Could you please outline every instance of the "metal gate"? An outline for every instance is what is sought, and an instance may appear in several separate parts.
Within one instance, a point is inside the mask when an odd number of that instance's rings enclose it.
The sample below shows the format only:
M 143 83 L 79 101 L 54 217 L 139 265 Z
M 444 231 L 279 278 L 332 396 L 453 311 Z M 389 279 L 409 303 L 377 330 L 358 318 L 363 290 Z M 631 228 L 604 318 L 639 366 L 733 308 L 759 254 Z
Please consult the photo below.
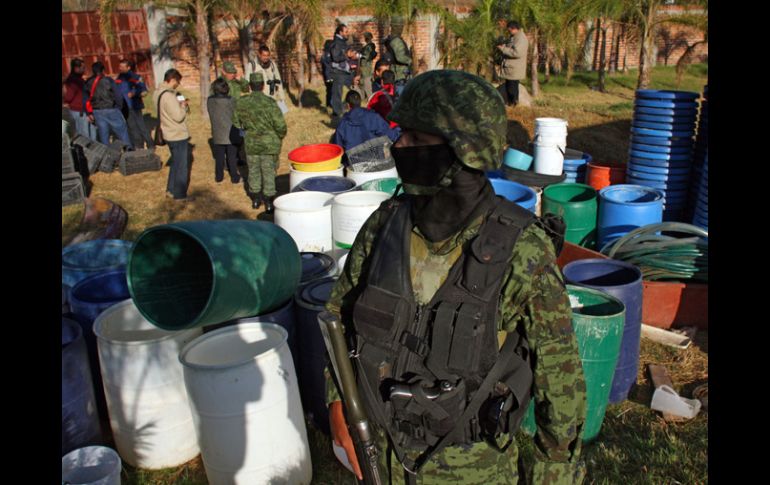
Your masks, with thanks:
M 62 78 L 64 79 L 69 73 L 71 59 L 78 57 L 84 60 L 87 68 L 86 75 L 91 76 L 90 66 L 97 61 L 105 63 L 105 74 L 117 77 L 119 60 L 124 57 L 136 61 L 136 70 L 144 79 L 148 87 L 154 86 L 154 81 L 150 51 L 150 43 L 144 10 L 138 9 L 118 11 L 111 16 L 116 38 L 115 48 L 109 48 L 102 39 L 99 28 L 99 15 L 97 11 L 75 12 L 62 12 Z

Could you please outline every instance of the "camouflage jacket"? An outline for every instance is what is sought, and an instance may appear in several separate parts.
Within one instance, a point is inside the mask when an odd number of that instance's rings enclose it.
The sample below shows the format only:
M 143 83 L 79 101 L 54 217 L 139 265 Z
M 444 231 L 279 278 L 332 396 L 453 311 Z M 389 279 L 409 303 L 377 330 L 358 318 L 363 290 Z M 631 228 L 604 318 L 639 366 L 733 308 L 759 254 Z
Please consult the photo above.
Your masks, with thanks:
M 264 155 L 276 155 L 280 153 L 282 141 L 288 131 L 283 114 L 274 99 L 260 92 L 253 92 L 236 100 L 232 120 L 234 125 L 245 130 L 245 149 L 247 154 Z
M 391 65 L 391 69 L 394 73 L 396 81 L 405 80 L 408 72 L 411 72 L 412 58 L 410 54 L 409 49 L 405 41 L 399 36 L 395 36 L 390 39 L 389 46 L 389 50 L 393 58 L 393 64 Z
M 233 98 L 236 99 L 242 95 L 247 94 L 249 90 L 248 82 L 243 79 L 235 79 L 226 81 L 229 87 L 229 91 L 228 95 Z
M 527 474 L 535 484 L 582 484 L 586 468 L 580 459 L 581 441 L 578 437 L 585 420 L 586 404 L 585 383 L 576 341 L 571 322 L 571 308 L 561 273 L 557 266 L 553 245 L 544 230 L 531 224 L 522 234 L 515 247 L 509 270 L 505 273 L 500 306 L 501 317 L 497 323 L 501 343 L 506 333 L 523 324 L 536 363 L 532 393 L 537 409 L 536 464 Z M 428 461 L 418 476 L 418 483 L 480 485 L 517 483 L 518 450 L 514 442 L 505 453 L 500 453 L 482 441 L 471 446 L 448 447 Z M 452 265 L 477 233 L 483 220 L 480 216 L 474 223 L 446 241 L 432 243 L 423 238 L 416 227 L 411 234 L 410 272 L 417 302 L 427 303 L 444 281 Z M 351 326 L 352 305 L 360 292 L 364 264 L 371 253 L 375 236 L 388 214 L 381 208 L 372 214 L 358 234 L 348 256 L 346 266 L 332 294 L 326 309 L 341 315 L 344 325 Z M 403 481 L 403 470 L 393 455 L 390 473 L 394 484 Z M 327 369 L 327 401 L 339 400 L 339 393 Z M 385 462 L 386 438 L 380 429 L 381 468 L 387 469 Z

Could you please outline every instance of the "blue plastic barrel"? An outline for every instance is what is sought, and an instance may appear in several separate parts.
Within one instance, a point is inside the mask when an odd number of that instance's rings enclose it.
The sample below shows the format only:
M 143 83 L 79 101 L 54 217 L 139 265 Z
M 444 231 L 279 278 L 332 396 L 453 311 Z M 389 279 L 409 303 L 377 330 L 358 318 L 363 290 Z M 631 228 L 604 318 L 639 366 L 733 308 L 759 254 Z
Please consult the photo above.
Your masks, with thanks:
M 534 190 L 524 185 L 509 180 L 501 179 L 491 179 L 490 182 L 493 187 L 495 194 L 499 195 L 509 200 L 534 213 L 537 201 L 537 195 Z
M 109 239 L 84 242 L 63 248 L 62 253 L 62 283 L 73 287 L 81 280 L 91 275 L 117 269 L 125 268 L 133 243 L 129 241 Z
M 599 249 L 603 247 L 609 242 L 622 236 L 639 227 L 655 223 L 662 222 L 664 196 L 659 190 L 645 186 L 624 184 L 606 186 L 599 191 L 598 230 Z
M 639 363 L 639 357 L 642 311 L 643 284 L 641 271 L 636 266 L 622 261 L 596 258 L 573 261 L 562 268 L 566 282 L 599 290 L 619 299 L 626 306 L 626 314 L 620 352 L 609 397 L 609 403 L 617 403 L 626 399 L 631 388 L 636 382 Z
M 302 191 L 315 191 L 336 194 L 343 193 L 352 190 L 356 185 L 355 181 L 345 177 L 335 176 L 322 176 L 320 177 L 314 177 L 306 179 L 301 182 L 294 188 L 293 192 Z
M 302 273 L 300 283 L 301 287 L 313 281 L 323 278 L 332 276 L 338 273 L 335 259 L 327 254 L 316 252 L 301 252 Z
M 62 455 L 80 447 L 101 443 L 101 431 L 96 406 L 92 379 L 85 344 L 80 326 L 76 322 L 63 317 L 61 331 L 62 347 Z
M 125 269 L 120 269 L 97 274 L 87 277 L 74 286 L 70 292 L 69 304 L 71 311 L 78 319 L 88 322 L 89 327 L 100 313 L 115 304 L 130 298 Z
M 326 348 L 317 319 L 318 313 L 322 311 L 338 278 L 330 277 L 314 281 L 301 288 L 296 295 L 297 311 L 296 315 L 297 333 L 297 341 L 299 356 L 299 369 L 298 376 L 300 383 L 300 391 L 305 411 L 310 413 L 316 427 L 329 434 L 329 425 L 328 410 L 325 402 L 326 392 L 326 384 L 324 374 L 324 370 L 326 363 Z

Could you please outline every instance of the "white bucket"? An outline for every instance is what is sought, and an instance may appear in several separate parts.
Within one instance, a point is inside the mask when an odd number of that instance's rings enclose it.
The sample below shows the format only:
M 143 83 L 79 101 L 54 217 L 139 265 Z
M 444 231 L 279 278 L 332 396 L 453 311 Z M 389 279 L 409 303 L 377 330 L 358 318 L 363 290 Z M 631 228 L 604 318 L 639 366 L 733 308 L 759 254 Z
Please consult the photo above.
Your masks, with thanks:
M 539 217 L 541 216 L 541 205 L 543 188 L 535 186 L 530 186 L 530 188 L 534 190 L 536 194 L 537 199 L 536 200 L 535 215 Z
M 97 337 L 98 353 L 111 427 L 118 452 L 124 461 L 136 467 L 148 469 L 158 469 L 178 466 L 192 459 L 199 453 L 192 416 L 184 383 L 182 367 L 178 360 L 179 351 L 187 343 L 203 333 L 201 328 L 172 332 L 157 328 L 144 318 L 130 299 L 111 306 L 96 318 L 93 329 Z
M 338 247 L 346 249 L 351 247 L 357 234 L 368 218 L 380 205 L 384 201 L 390 198 L 389 194 L 377 191 L 357 191 L 340 194 L 334 197 L 332 208 L 332 226 L 334 243 Z
M 275 483 L 298 484 L 309 484 L 312 478 L 312 467 L 306 429 L 294 364 L 287 342 L 287 330 L 273 323 L 253 322 L 223 328 L 204 335 L 189 343 L 179 355 L 195 419 L 202 458 L 210 485 L 243 485 Z
M 337 176 L 341 177 L 344 176 L 344 170 L 341 165 L 338 169 L 327 171 L 318 172 L 298 171 L 291 167 L 290 168 L 289 182 L 290 190 L 291 192 L 301 181 L 311 178 L 323 176 Z
M 117 453 L 110 448 L 101 446 L 89 446 L 74 450 L 62 457 L 62 483 L 69 483 L 75 485 L 121 485 L 120 475 L 122 468 L 121 460 Z
M 384 178 L 398 178 L 398 173 L 396 168 L 394 165 L 392 168 L 380 171 L 366 172 L 356 172 L 349 169 L 346 170 L 346 177 L 356 182 L 357 187 L 368 181 Z
M 534 172 L 546 175 L 561 175 L 563 171 L 564 157 L 563 148 L 555 143 L 541 143 L 536 141 L 534 145 Z
M 294 240 L 300 252 L 323 252 L 332 249 L 332 218 L 331 214 L 333 195 L 328 193 L 312 191 L 303 191 L 280 196 L 274 200 L 274 223 L 288 232 Z

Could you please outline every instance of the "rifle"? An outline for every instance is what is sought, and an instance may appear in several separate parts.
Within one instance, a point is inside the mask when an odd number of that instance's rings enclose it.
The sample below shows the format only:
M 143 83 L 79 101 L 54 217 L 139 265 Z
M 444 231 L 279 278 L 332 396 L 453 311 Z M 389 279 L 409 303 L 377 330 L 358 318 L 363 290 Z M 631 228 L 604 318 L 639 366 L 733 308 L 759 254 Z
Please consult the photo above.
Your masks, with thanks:
M 318 315 L 318 320 L 337 380 L 340 384 L 342 392 L 343 402 L 347 411 L 349 428 L 355 445 L 357 458 L 363 475 L 363 484 L 368 485 L 382 485 L 377 463 L 379 453 L 374 441 L 369 423 L 356 385 L 356 381 L 345 340 L 341 323 L 338 317 L 332 313 L 324 311 Z

